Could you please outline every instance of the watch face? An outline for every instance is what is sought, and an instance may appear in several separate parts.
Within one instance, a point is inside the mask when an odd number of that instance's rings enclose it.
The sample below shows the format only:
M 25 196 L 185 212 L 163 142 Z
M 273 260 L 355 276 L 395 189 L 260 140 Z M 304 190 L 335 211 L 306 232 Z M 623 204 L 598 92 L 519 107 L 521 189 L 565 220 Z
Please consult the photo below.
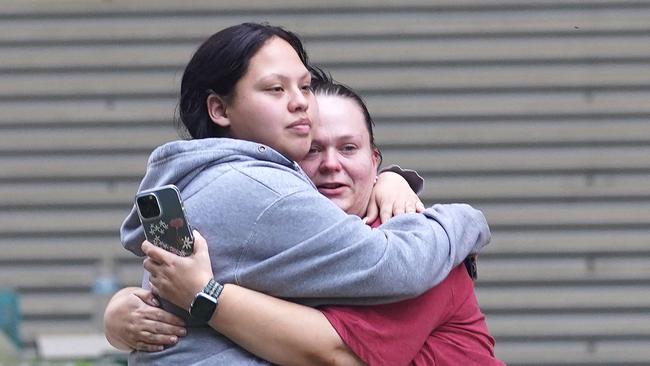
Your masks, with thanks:
M 196 319 L 201 321 L 208 322 L 211 318 L 216 308 L 217 300 L 213 297 L 201 292 L 195 298 L 191 306 L 190 311 L 190 315 Z

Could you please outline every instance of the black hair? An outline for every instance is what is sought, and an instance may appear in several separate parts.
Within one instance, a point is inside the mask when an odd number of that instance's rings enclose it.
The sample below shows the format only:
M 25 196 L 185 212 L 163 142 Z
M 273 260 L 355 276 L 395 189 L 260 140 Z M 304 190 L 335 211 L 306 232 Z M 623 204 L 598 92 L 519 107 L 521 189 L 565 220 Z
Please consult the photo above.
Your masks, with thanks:
M 362 97 L 351 88 L 344 84 L 335 81 L 331 76 L 331 74 L 315 66 L 310 66 L 309 68 L 312 77 L 311 81 L 311 85 L 314 95 L 337 96 L 351 99 L 359 106 L 364 116 L 367 130 L 368 130 L 371 148 L 376 149 L 379 154 L 379 165 L 381 164 L 382 158 L 381 150 L 376 146 L 374 135 L 374 128 L 375 124 Z
M 232 97 L 236 83 L 243 77 L 248 69 L 250 60 L 266 42 L 275 37 L 283 39 L 292 46 L 305 66 L 308 67 L 308 57 L 300 39 L 297 35 L 280 27 L 257 23 L 242 23 L 222 30 L 209 37 L 196 51 L 186 67 L 182 78 L 178 109 L 179 120 L 175 121 L 182 133 L 183 126 L 190 137 L 196 139 L 214 137 L 227 137 L 229 129 L 214 124 L 209 116 L 206 101 L 208 96 L 213 93 L 227 100 Z

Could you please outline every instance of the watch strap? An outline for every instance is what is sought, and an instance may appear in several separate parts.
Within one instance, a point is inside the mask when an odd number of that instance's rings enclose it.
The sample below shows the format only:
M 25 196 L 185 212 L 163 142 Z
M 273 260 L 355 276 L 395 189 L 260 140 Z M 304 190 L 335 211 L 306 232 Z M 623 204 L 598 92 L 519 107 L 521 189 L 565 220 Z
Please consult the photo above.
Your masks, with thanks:
M 204 293 L 218 300 L 219 295 L 220 295 L 223 290 L 224 286 L 219 283 L 213 278 L 211 278 L 202 291 Z

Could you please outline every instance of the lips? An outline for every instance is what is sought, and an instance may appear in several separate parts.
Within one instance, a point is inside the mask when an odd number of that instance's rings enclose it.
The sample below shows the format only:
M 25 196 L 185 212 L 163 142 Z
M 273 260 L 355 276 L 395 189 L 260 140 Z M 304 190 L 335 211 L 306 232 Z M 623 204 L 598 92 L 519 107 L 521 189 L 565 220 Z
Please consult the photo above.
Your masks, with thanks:
M 299 135 L 308 135 L 311 129 L 311 121 L 307 118 L 303 118 L 291 123 L 288 127 L 289 129 L 293 131 Z
M 331 197 L 339 195 L 345 192 L 348 187 L 346 184 L 335 182 L 329 182 L 317 184 L 317 188 L 319 192 L 327 197 Z

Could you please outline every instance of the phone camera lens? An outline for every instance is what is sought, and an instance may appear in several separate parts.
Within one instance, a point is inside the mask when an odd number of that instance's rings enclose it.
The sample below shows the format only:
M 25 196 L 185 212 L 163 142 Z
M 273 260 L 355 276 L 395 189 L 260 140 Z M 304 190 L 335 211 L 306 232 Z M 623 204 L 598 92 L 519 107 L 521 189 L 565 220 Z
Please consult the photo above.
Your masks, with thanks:
M 158 202 L 156 196 L 153 194 L 149 194 L 144 196 L 138 197 L 137 202 L 138 207 L 143 218 L 154 218 L 160 216 L 160 210 Z

